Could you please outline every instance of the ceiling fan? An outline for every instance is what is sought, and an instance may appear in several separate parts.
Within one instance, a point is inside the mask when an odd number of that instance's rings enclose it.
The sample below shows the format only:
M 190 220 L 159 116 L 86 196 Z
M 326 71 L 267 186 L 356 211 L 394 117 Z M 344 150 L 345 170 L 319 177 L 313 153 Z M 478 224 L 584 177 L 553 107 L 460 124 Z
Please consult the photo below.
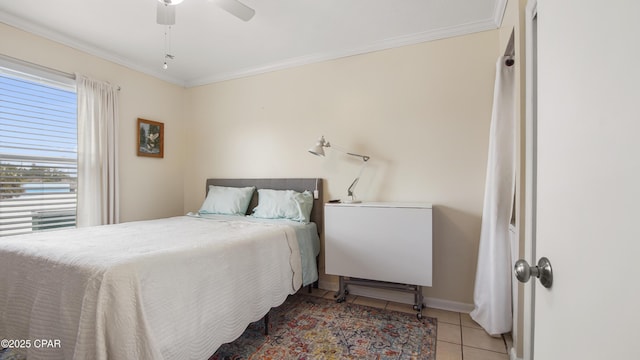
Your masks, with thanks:
M 244 21 L 249 21 L 255 14 L 255 10 L 237 0 L 209 0 L 210 2 L 214 2 L 216 5 L 233 15 Z M 182 2 L 184 0 L 158 0 L 157 11 L 157 23 L 161 25 L 175 25 L 175 6 Z

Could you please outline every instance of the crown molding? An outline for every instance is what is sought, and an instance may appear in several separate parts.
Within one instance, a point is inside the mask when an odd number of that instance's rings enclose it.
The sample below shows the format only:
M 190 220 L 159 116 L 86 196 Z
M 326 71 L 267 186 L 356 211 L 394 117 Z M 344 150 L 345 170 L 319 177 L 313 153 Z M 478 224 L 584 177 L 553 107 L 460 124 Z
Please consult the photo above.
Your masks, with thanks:
M 186 85 L 183 80 L 168 76 L 166 73 L 156 70 L 141 66 L 123 57 L 114 54 L 104 49 L 62 34 L 53 29 L 41 26 L 12 15 L 0 12 L 0 22 L 15 28 L 73 48 L 86 53 L 142 73 L 146 74 L 164 81 L 183 87 Z
M 366 46 L 333 52 L 321 53 L 287 59 L 257 67 L 253 67 L 231 72 L 212 74 L 208 76 L 196 79 L 189 80 L 185 82 L 185 87 L 193 87 L 240 78 L 262 74 L 269 72 L 280 70 L 326 61 L 404 46 L 470 34 L 499 28 L 493 18 L 487 20 L 438 29 L 431 31 L 412 34 L 388 39 L 370 44 Z
M 495 5 L 496 5 L 494 9 L 494 16 L 493 20 L 496 25 L 496 29 L 497 28 L 501 27 L 504 16 L 504 14 L 506 10 L 507 2 L 509 0 L 496 0 Z
M 0 12 L 0 22 L 19 29 L 62 44 L 100 58 L 173 84 L 184 87 L 193 87 L 240 78 L 331 60 L 425 42 L 490 30 L 500 28 L 508 0 L 496 0 L 493 17 L 485 20 L 449 27 L 387 39 L 361 47 L 297 57 L 259 66 L 221 73 L 215 73 L 202 77 L 188 80 L 172 77 L 163 71 L 141 66 L 128 59 L 91 44 L 73 38 L 62 34 L 52 29 L 41 26 L 12 15 Z

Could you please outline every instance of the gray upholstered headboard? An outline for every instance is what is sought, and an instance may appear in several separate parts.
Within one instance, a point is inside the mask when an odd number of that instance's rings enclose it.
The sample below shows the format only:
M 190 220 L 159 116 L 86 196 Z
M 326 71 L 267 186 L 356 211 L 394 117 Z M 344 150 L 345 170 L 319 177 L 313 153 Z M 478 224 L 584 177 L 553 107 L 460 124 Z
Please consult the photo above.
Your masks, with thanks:
M 233 187 L 243 187 L 254 186 L 258 189 L 293 190 L 300 192 L 307 190 L 311 191 L 318 190 L 318 198 L 314 202 L 310 218 L 312 222 L 316 223 L 319 234 L 323 230 L 323 186 L 322 179 L 316 178 L 264 178 L 262 179 L 207 179 L 206 184 L 206 189 L 205 194 L 207 193 L 210 185 Z M 255 191 L 248 210 L 249 214 L 258 203 L 258 192 Z

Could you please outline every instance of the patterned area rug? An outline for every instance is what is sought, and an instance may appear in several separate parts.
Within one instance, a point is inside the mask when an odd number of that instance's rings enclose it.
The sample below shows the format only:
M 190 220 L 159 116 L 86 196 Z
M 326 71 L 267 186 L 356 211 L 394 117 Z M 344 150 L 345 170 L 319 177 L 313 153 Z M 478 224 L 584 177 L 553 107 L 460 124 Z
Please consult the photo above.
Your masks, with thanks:
M 19 355 L 15 353 L 9 349 L 4 348 L 0 348 L 0 360 L 26 360 L 26 357 Z
M 251 324 L 239 339 L 231 343 L 225 344 L 208 360 L 273 359 L 400 359 L 435 360 L 436 341 L 436 319 L 425 317 L 419 321 L 415 315 L 347 303 L 337 303 L 331 300 L 299 294 L 288 298 L 282 306 L 271 310 L 268 336 L 264 336 L 264 324 L 262 320 Z

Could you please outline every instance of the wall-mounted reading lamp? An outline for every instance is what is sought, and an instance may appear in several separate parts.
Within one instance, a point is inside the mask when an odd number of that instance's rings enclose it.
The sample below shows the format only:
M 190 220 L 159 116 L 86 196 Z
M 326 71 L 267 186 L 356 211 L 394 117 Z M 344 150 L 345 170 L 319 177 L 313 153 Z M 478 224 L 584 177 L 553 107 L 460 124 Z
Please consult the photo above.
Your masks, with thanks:
M 355 179 L 351 184 L 348 189 L 348 199 L 343 201 L 345 203 L 358 203 L 362 202 L 355 199 L 354 190 L 357 184 L 367 162 L 370 158 L 369 156 L 348 152 L 334 146 L 333 148 L 351 156 L 357 157 L 362 159 L 363 163 L 357 177 Z M 308 150 L 311 153 L 318 156 L 325 156 L 324 148 L 332 147 L 330 143 L 325 140 L 324 136 L 322 136 L 313 147 Z

